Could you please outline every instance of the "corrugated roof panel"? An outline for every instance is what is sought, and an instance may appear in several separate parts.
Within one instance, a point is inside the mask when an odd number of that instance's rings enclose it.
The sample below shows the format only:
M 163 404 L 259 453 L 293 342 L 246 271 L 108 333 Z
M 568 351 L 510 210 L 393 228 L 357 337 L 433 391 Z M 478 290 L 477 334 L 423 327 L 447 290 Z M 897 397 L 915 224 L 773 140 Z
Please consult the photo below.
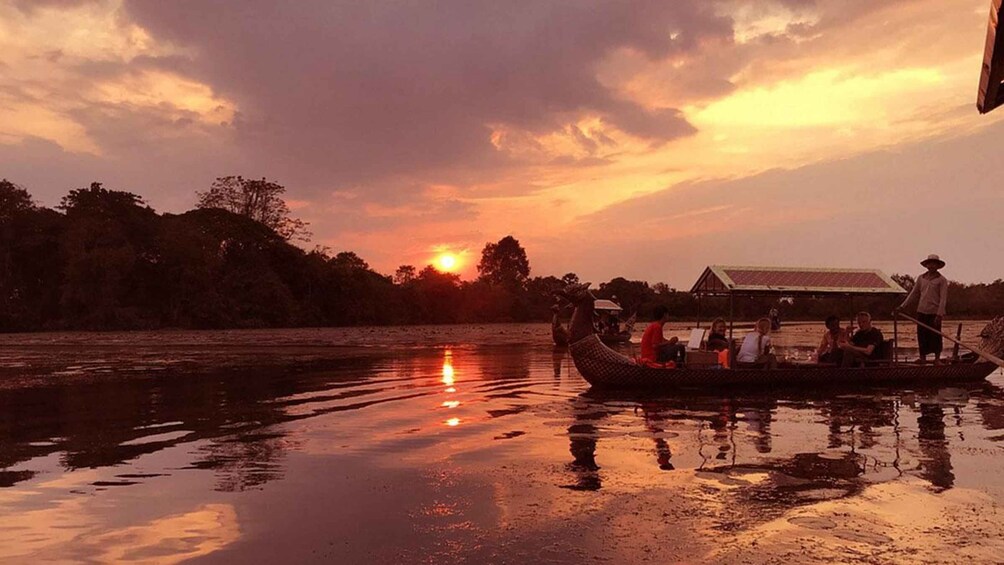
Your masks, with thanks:
M 707 294 L 754 293 L 846 294 L 900 294 L 905 292 L 896 282 L 879 270 L 867 269 L 804 268 L 737 266 L 713 266 L 707 267 L 691 292 Z

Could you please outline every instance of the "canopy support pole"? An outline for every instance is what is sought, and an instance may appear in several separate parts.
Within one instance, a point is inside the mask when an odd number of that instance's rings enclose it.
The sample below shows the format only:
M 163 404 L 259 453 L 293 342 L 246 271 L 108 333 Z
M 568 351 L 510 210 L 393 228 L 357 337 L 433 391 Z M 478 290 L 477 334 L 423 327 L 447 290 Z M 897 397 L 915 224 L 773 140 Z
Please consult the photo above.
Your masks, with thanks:
M 701 327 L 701 310 L 702 300 L 703 294 L 699 293 L 698 295 L 697 314 L 697 318 L 696 327 L 699 328 Z
M 893 346 L 894 358 L 894 365 L 898 365 L 898 312 L 894 310 L 893 314 L 894 318 L 893 320 L 894 328 Z
M 734 313 L 734 293 L 730 292 L 729 297 L 729 341 L 731 342 L 733 339 Z

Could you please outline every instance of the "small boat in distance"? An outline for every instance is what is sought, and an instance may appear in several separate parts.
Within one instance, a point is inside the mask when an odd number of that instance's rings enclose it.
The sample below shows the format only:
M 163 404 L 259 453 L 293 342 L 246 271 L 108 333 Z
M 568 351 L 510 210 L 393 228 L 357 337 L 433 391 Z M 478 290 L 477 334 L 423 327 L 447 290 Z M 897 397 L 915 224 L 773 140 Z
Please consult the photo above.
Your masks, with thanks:
M 630 342 L 636 315 L 633 315 L 621 324 L 618 316 L 623 309 L 615 301 L 604 299 L 594 299 L 593 306 L 594 314 L 591 321 L 594 333 L 603 344 L 616 345 Z M 563 348 L 569 344 L 569 331 L 560 321 L 561 306 L 556 305 L 552 307 L 553 314 L 551 329 L 553 344 Z
M 655 388 L 664 389 L 751 385 L 768 386 L 859 384 L 926 381 L 976 381 L 984 379 L 999 368 L 995 363 L 983 360 L 975 352 L 952 362 L 936 365 L 918 365 L 891 359 L 862 367 L 844 367 L 820 363 L 785 363 L 775 369 L 747 368 L 733 369 L 707 365 L 670 368 L 656 368 L 642 364 L 605 346 L 593 330 L 594 299 L 586 284 L 574 284 L 559 293 L 575 307 L 569 330 L 569 347 L 573 362 L 584 379 L 594 387 L 609 388 Z M 986 353 L 999 356 L 1004 352 L 1004 317 L 997 317 L 982 331 L 980 348 Z M 839 290 L 844 294 L 855 294 L 845 286 Z M 888 293 L 896 292 L 890 285 Z

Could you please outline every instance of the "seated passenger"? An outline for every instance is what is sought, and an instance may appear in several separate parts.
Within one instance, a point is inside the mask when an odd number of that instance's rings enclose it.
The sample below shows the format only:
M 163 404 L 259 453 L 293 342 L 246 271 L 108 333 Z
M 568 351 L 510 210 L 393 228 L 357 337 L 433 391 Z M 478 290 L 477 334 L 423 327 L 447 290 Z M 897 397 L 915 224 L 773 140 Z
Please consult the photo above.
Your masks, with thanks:
M 840 343 L 847 341 L 847 333 L 840 325 L 840 321 L 838 316 L 832 315 L 826 318 L 825 323 L 826 330 L 824 331 L 821 342 L 816 351 L 816 357 L 820 363 L 828 363 L 841 364 L 843 350 L 839 346 Z
M 707 337 L 706 348 L 709 351 L 721 351 L 728 348 L 727 327 L 725 320 L 722 318 L 717 318 L 712 322 L 710 331 Z
M 608 313 L 606 317 L 606 332 L 611 335 L 618 335 L 620 331 L 619 321 L 617 317 L 614 313 Z
M 593 323 L 595 333 L 603 335 L 606 329 L 604 316 L 598 312 L 594 312 Z
M 841 367 L 861 366 L 876 358 L 876 352 L 885 341 L 881 331 L 871 325 L 871 315 L 867 312 L 859 312 L 856 317 L 859 328 L 848 340 L 837 345 L 842 351 Z
M 656 318 L 646 329 L 641 340 L 641 361 L 649 363 L 665 363 L 671 361 L 682 362 L 685 349 L 684 344 L 680 343 L 677 337 L 666 340 L 663 333 L 664 324 L 668 321 L 669 316 L 667 308 L 663 306 L 657 306 L 653 313 Z
M 771 352 L 771 341 L 769 335 L 771 328 L 771 321 L 767 318 L 761 318 L 757 322 L 754 330 L 746 335 L 737 356 L 737 361 L 740 366 L 755 367 L 764 367 L 770 369 L 777 368 L 776 357 Z

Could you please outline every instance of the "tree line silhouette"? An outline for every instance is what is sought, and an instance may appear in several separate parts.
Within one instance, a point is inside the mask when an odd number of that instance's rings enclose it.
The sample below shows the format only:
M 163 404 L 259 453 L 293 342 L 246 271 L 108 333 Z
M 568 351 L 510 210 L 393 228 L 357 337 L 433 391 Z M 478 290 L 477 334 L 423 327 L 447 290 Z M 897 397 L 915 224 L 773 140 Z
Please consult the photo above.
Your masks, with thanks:
M 26 189 L 5 179 L 0 182 L 0 332 L 76 329 L 234 328 L 548 321 L 553 291 L 579 279 L 574 273 L 532 277 L 527 253 L 512 235 L 485 245 L 478 266 L 478 278 L 469 282 L 429 266 L 401 265 L 392 276 L 381 275 L 351 250 L 333 254 L 322 248 L 306 251 L 291 242 L 309 238 L 306 224 L 292 216 L 282 197 L 286 188 L 272 181 L 231 176 L 218 178 L 206 192 L 197 192 L 198 207 L 181 214 L 157 213 L 136 194 L 106 189 L 100 182 L 70 191 L 55 209 L 38 206 Z M 596 287 L 597 297 L 616 298 L 626 310 L 646 320 L 657 305 L 666 305 L 676 318 L 689 319 L 727 314 L 728 306 L 723 299 L 698 299 L 661 283 L 654 284 L 617 277 Z M 986 284 L 950 285 L 950 313 L 971 318 L 1004 313 L 1004 280 Z M 879 316 L 892 310 L 897 298 L 797 300 L 781 307 L 786 319 L 821 319 L 829 314 L 868 309 Z M 747 319 L 763 315 L 778 298 L 738 299 L 735 317 Z M 914 282 L 911 276 L 895 276 L 907 288 Z

